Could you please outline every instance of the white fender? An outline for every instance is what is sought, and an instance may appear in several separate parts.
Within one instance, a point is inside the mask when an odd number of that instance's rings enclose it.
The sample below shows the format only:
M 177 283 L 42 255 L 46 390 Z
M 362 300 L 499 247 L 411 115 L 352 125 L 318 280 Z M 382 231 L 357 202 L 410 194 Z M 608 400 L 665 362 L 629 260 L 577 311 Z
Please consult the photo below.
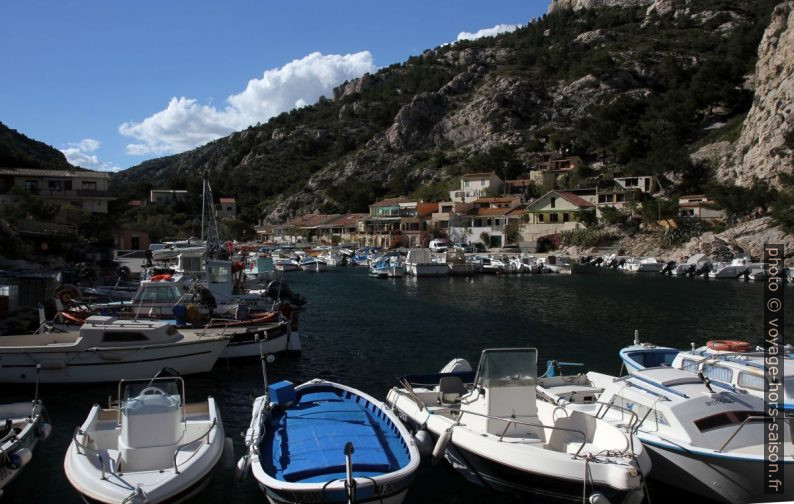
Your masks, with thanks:
M 221 460 L 223 465 L 221 466 L 226 470 L 231 470 L 236 466 L 234 456 L 234 451 L 233 442 L 231 438 L 225 436 Z
M 596 493 L 591 494 L 588 500 L 590 504 L 611 504 L 607 497 L 603 495 L 603 494 L 599 492 L 594 492 Z
M 451 439 L 452 435 L 452 428 L 449 428 L 441 433 L 433 449 L 432 454 L 433 459 L 436 461 L 442 458 L 447 447 Z
M 432 437 L 430 433 L 425 429 L 421 429 L 414 434 L 414 440 L 416 444 L 418 450 L 421 456 L 429 456 L 433 453 L 434 447 L 432 441 Z

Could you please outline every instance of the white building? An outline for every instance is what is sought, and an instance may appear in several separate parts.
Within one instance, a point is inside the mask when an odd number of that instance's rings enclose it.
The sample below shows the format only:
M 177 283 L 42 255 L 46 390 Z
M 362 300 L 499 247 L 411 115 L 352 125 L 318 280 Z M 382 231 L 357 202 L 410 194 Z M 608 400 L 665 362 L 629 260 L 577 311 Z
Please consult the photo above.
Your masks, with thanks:
M 0 168 L 0 203 L 11 203 L 12 197 L 9 193 L 15 188 L 46 199 L 71 205 L 88 212 L 97 213 L 108 213 L 108 202 L 116 199 L 109 191 L 109 186 L 110 175 L 106 172 L 98 172 L 86 170 L 59 170 L 24 168 Z
M 450 191 L 450 201 L 457 202 L 469 203 L 480 198 L 499 194 L 504 184 L 502 180 L 497 176 L 495 172 L 489 172 L 475 173 L 463 175 L 460 180 L 461 185 L 459 190 Z

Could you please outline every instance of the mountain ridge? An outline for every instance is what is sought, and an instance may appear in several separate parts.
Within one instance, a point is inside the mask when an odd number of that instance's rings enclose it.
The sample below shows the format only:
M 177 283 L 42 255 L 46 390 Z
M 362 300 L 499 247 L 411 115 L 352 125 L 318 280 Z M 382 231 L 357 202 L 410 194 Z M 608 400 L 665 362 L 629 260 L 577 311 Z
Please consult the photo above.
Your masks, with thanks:
M 439 198 L 461 172 L 496 169 L 504 176 L 514 176 L 532 166 L 532 157 L 545 150 L 565 150 L 580 155 L 596 169 L 615 166 L 634 172 L 648 171 L 677 180 L 707 176 L 697 172 L 709 169 L 688 158 L 696 142 L 721 130 L 751 109 L 754 89 L 746 83 L 755 70 L 757 48 L 775 2 L 656 0 L 652 2 L 627 1 L 608 8 L 552 9 L 551 13 L 509 34 L 439 47 L 337 87 L 333 96 L 185 153 L 149 161 L 113 176 L 129 192 L 160 184 L 176 188 L 198 188 L 196 180 L 206 173 L 218 192 L 237 196 L 244 220 L 252 224 L 262 217 L 275 222 L 306 211 L 361 211 L 376 197 L 404 194 Z

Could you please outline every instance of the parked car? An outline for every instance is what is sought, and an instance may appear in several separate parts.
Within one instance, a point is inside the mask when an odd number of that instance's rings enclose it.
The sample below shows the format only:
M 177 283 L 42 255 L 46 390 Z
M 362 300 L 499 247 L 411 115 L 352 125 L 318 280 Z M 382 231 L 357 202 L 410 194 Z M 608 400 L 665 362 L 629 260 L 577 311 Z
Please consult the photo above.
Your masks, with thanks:
M 473 253 L 477 251 L 477 249 L 474 245 L 470 244 L 462 243 L 454 243 L 452 247 L 454 249 L 452 250 L 460 251 L 466 253 Z
M 448 240 L 444 239 L 435 239 L 429 242 L 429 246 L 430 250 L 436 252 L 445 252 L 448 247 Z

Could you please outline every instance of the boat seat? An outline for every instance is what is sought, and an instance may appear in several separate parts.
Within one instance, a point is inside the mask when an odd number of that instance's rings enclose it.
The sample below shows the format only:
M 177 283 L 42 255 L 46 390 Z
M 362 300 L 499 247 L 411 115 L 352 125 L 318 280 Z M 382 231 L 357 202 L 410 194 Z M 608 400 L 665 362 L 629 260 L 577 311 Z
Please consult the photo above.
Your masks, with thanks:
M 446 376 L 440 378 L 439 382 L 438 403 L 442 405 L 453 405 L 459 403 L 461 396 L 465 394 L 467 390 L 461 378 L 457 376 Z

